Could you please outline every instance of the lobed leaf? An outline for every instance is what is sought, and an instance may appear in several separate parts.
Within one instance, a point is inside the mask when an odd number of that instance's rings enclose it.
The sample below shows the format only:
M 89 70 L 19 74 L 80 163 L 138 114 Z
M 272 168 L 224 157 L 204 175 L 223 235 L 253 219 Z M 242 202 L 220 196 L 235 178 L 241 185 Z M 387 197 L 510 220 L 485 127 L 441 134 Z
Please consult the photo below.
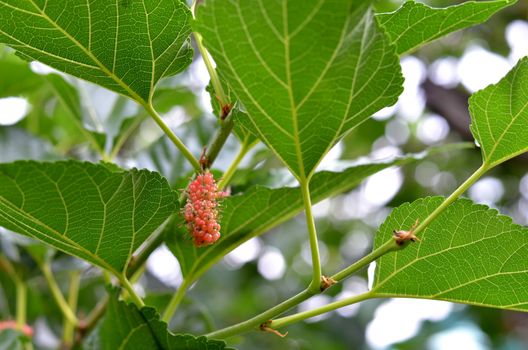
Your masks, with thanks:
M 481 147 L 484 161 L 487 166 L 491 168 L 528 150 L 528 84 L 528 56 L 519 61 L 515 67 L 501 80 L 496 85 L 491 85 L 472 95 L 469 101 L 469 109 L 472 117 L 471 130 Z
M 237 1 L 208 0 L 205 6 L 198 8 L 196 29 L 201 32 L 205 44 L 217 63 L 221 77 L 226 81 L 246 110 L 247 118 L 240 119 L 249 130 L 258 132 L 258 137 L 281 158 L 298 179 L 309 178 L 322 158 L 341 137 L 364 121 L 381 108 L 393 104 L 402 90 L 402 78 L 398 58 L 385 33 L 378 27 L 367 1 L 349 0 L 324 0 L 309 2 L 300 0 L 264 1 Z
M 404 3 L 402 7 L 394 12 L 377 14 L 376 18 L 386 31 L 391 40 L 397 48 L 397 53 L 401 55 L 409 52 L 424 44 L 458 30 L 485 22 L 494 14 L 502 9 L 515 3 L 517 0 L 473 1 L 468 1 L 457 5 L 444 8 L 433 8 L 421 3 L 417 3 L 411 0 Z
M 87 341 L 86 348 L 101 350 L 128 349 L 191 350 L 218 350 L 227 349 L 223 341 L 210 340 L 203 336 L 197 337 L 187 334 L 178 334 L 174 335 L 169 332 L 165 323 L 161 322 L 155 309 L 148 307 L 142 308 L 140 311 L 135 305 L 126 303 L 118 300 L 116 291 L 112 291 L 107 311 L 104 318 L 101 323 Z
M 459 199 L 452 204 L 425 229 L 420 236 L 421 241 L 413 243 L 400 251 L 383 256 L 378 261 L 372 290 L 376 297 L 407 297 L 432 299 L 515 310 L 528 311 L 528 292 L 525 287 L 528 282 L 528 228 L 512 223 L 511 218 L 501 215 L 496 211 L 483 205 L 477 205 L 466 199 Z M 395 209 L 380 228 L 374 241 L 377 248 L 391 238 L 393 230 L 408 230 L 417 219 L 422 220 L 443 202 L 444 197 L 428 197 L 401 206 Z
M 118 171 L 110 171 L 108 166 L 72 161 L 64 161 L 53 163 L 21 162 L 0 164 L 0 226 L 42 241 L 69 254 L 79 257 L 117 274 L 124 272 L 131 255 L 175 210 L 177 197 L 165 179 L 158 174 L 144 170 Z
M 59 70 L 92 82 L 129 97 L 141 103 L 149 102 L 157 82 L 164 77 L 174 75 L 188 66 L 192 58 L 192 51 L 189 42 L 191 12 L 183 0 L 108 1 L 104 0 L 95 0 L 91 1 L 77 0 L 64 1 L 60 0 L 0 0 L 0 41 L 17 50 L 20 55 L 28 59 L 39 61 Z

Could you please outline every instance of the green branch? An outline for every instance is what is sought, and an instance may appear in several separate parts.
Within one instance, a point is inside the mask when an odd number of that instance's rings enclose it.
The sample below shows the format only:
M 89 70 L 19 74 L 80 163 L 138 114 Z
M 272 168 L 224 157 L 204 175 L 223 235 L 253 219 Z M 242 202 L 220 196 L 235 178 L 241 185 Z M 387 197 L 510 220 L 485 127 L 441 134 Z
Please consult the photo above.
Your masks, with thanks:
M 222 339 L 252 330 L 256 330 L 260 326 L 269 322 L 272 318 L 285 312 L 309 298 L 315 294 L 317 294 L 307 289 L 277 305 L 258 315 L 250 319 L 232 326 L 206 334 L 206 337 L 214 339 Z
M 14 280 L 16 288 L 16 320 L 17 328 L 22 331 L 26 324 L 27 304 L 27 287 L 26 283 L 17 276 Z
M 209 145 L 206 150 L 205 159 L 205 167 L 209 169 L 214 162 L 220 151 L 222 149 L 234 126 L 233 114 L 229 113 L 225 119 L 221 122 L 220 129 L 218 129 Z
M 206 334 L 207 337 L 218 339 L 225 338 L 238 334 L 252 330 L 256 330 L 260 326 L 264 325 L 268 326 L 272 323 L 275 327 L 275 321 L 272 321 L 273 318 L 285 312 L 311 297 L 324 291 L 320 289 L 320 283 L 317 284 L 317 289 L 309 287 L 305 290 L 272 308 L 248 320 L 226 328 Z M 409 244 L 398 245 L 394 239 L 391 239 L 384 244 L 353 264 L 332 276 L 330 279 L 337 283 L 348 277 L 359 270 L 367 266 L 380 257 L 391 252 L 403 249 Z
M 68 322 L 75 326 L 79 323 L 74 311 L 70 307 L 63 295 L 53 275 L 49 260 L 40 266 L 46 281 L 53 297 L 64 317 Z
M 171 299 L 164 312 L 162 316 L 162 321 L 169 323 L 171 319 L 184 297 L 187 290 L 191 283 L 188 279 L 184 279 L 182 283 L 178 288 L 176 292 Z
M 482 164 L 477 170 L 448 197 L 443 201 L 441 205 L 436 208 L 426 219 L 419 223 L 419 225 L 412 231 L 416 235 L 422 231 L 439 215 L 452 203 L 456 200 L 484 174 L 489 169 L 486 164 Z
M 405 248 L 408 244 L 408 243 L 401 245 L 397 244 L 396 240 L 391 239 L 370 253 L 351 265 L 330 277 L 334 282 L 339 282 L 347 278 L 352 275 L 359 270 L 367 266 L 385 254 Z
M 70 283 L 68 295 L 68 305 L 70 309 L 74 314 L 77 307 L 81 277 L 80 271 L 71 271 L 70 276 Z M 74 332 L 76 324 L 72 323 L 68 318 L 65 318 L 64 323 L 62 341 L 64 347 L 68 349 L 72 347 L 74 336 Z
M 273 329 L 277 329 L 288 325 L 297 322 L 316 316 L 353 304 L 375 297 L 372 292 L 367 292 L 362 294 L 344 299 L 324 305 L 324 306 L 303 312 L 298 313 L 271 321 L 267 326 Z

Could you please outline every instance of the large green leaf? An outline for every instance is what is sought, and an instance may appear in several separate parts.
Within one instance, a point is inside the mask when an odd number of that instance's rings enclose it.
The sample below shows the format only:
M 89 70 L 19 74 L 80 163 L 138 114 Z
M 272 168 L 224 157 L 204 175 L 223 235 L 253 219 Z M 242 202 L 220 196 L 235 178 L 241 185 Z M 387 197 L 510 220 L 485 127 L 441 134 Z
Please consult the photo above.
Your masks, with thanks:
M 87 341 L 86 349 L 108 350 L 123 349 L 174 350 L 219 350 L 226 349 L 224 341 L 210 340 L 203 336 L 197 337 L 187 334 L 180 334 L 172 335 L 167 329 L 167 325 L 159 320 L 159 316 L 153 308 L 146 307 L 139 310 L 135 305 L 126 303 L 117 299 L 117 293 L 112 290 L 110 301 L 104 319 Z
M 158 174 L 144 170 L 118 171 L 111 172 L 107 166 L 73 161 L 50 163 L 40 163 L 31 161 L 0 164 L 0 225 L 13 231 L 38 239 L 70 254 L 84 259 L 117 274 L 125 270 L 131 255 L 175 210 L 177 197 L 165 179 Z
M 451 205 L 430 224 L 420 235 L 421 241 L 413 243 L 400 251 L 383 256 L 377 262 L 373 291 L 376 297 L 408 297 L 434 299 L 514 310 L 528 311 L 528 258 L 528 228 L 512 223 L 511 218 L 501 215 L 496 211 L 482 205 L 477 205 L 466 199 L 459 199 Z M 377 248 L 391 238 L 394 230 L 409 229 L 417 219 L 422 220 L 443 202 L 444 197 L 429 197 L 397 207 L 380 228 L 374 241 Z
M 221 76 L 230 86 L 247 111 L 248 118 L 243 121 L 252 130 L 256 130 L 261 140 L 276 153 L 299 179 L 309 177 L 325 154 L 339 138 L 360 124 L 376 111 L 395 102 L 402 89 L 402 79 L 398 58 L 386 35 L 378 26 L 368 5 L 369 1 L 347 0 L 325 0 L 307 2 L 303 0 L 263 1 L 241 1 L 208 0 L 197 12 L 197 28 L 203 36 L 205 45 L 209 50 L 217 63 Z
M 432 8 L 424 4 L 415 2 L 411 0 L 406 2 L 401 8 L 392 13 L 387 13 L 377 14 L 376 18 L 380 24 L 384 27 L 392 42 L 396 45 L 398 54 L 404 54 L 426 43 L 455 31 L 484 22 L 496 12 L 516 2 L 516 0 L 474 1 L 470 1 L 457 5 L 444 8 Z
M 81 0 L 1 0 L 0 5 L 0 40 L 15 49 L 26 58 L 43 62 L 59 70 L 100 85 L 141 102 L 148 102 L 158 81 L 162 78 L 178 73 L 190 63 L 192 56 L 189 40 L 191 14 L 183 0 L 174 0 L 114 1 L 100 0 L 87 1 Z
M 485 164 L 489 167 L 495 166 L 528 150 L 528 57 L 524 57 L 499 83 L 490 86 L 472 95 L 469 101 L 469 109 L 472 117 L 471 130 L 481 147 Z
M 188 237 L 185 227 L 178 217 L 171 224 L 166 227 L 166 242 L 179 261 L 183 274 L 191 279 L 195 279 L 230 251 L 251 238 L 263 233 L 293 217 L 304 209 L 300 187 L 272 189 L 256 185 L 243 194 L 229 197 L 222 202 L 221 237 L 220 241 L 214 245 L 206 248 L 195 248 Z M 405 164 L 422 159 L 426 156 L 447 150 L 444 146 L 419 154 L 407 156 L 384 162 L 371 162 L 350 166 L 340 172 L 321 171 L 315 174 L 310 185 L 312 201 L 316 203 L 322 200 L 350 190 L 356 186 L 367 177 L 389 167 Z M 447 148 L 452 150 L 462 147 L 467 147 L 467 144 L 455 144 Z

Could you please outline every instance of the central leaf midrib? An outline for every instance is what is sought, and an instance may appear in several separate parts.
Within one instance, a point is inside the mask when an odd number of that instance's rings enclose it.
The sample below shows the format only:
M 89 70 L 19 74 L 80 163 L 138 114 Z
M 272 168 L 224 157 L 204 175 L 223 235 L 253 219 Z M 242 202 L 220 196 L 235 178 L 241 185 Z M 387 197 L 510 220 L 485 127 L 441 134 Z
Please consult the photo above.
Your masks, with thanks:
M 283 31 L 284 39 L 285 61 L 286 74 L 288 89 L 287 89 L 290 102 L 293 127 L 294 131 L 293 135 L 293 139 L 296 151 L 297 161 L 299 169 L 298 180 L 301 183 L 306 181 L 306 177 L 301 147 L 299 138 L 298 121 L 298 113 L 293 94 L 293 87 L 291 73 L 290 48 L 290 42 L 288 25 L 288 14 L 287 1 L 282 1 L 283 19 Z

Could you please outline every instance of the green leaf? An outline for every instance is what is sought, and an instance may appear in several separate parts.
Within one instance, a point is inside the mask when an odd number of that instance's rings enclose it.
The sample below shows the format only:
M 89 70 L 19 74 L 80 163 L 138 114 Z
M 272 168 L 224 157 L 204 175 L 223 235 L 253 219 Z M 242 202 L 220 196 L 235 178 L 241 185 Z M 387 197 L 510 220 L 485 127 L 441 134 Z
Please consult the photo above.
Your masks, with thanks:
M 131 255 L 175 210 L 177 197 L 165 179 L 158 174 L 144 170 L 118 171 L 111 172 L 106 166 L 72 161 L 51 163 L 21 162 L 0 164 L 0 225 L 13 231 L 35 238 L 67 253 L 81 258 L 117 274 L 124 272 Z
M 176 74 L 188 66 L 192 58 L 192 50 L 189 44 L 190 22 L 191 15 L 187 5 L 181 0 L 116 1 L 98 0 L 91 1 L 77 0 L 66 1 L 58 0 L 39 1 L 33 0 L 3 0 L 0 7 L 0 41 L 17 50 L 20 55 L 28 59 L 40 61 L 54 68 L 100 85 L 129 97 L 141 103 L 149 102 L 156 85 L 161 78 Z
M 41 77 L 31 71 L 28 63 L 15 56 L 15 55 L 8 54 L 3 57 L 0 56 L 0 77 L 3 77 L 0 80 L 0 98 L 15 96 L 24 96 L 27 92 L 39 87 L 41 85 L 42 81 Z
M 415 2 L 411 0 L 406 2 L 401 8 L 394 12 L 388 13 L 377 14 L 376 18 L 380 24 L 384 27 L 392 42 L 396 45 L 398 54 L 404 54 L 424 44 L 458 30 L 485 22 L 494 14 L 500 10 L 515 3 L 517 0 L 473 1 L 468 1 L 461 4 L 444 8 L 432 8 L 424 4 Z
M 420 236 L 421 241 L 410 244 L 403 250 L 381 257 L 377 263 L 373 291 L 376 297 L 409 297 L 433 299 L 522 311 L 528 311 L 528 293 L 526 287 L 528 283 L 528 228 L 512 223 L 512 219 L 482 205 L 477 205 L 466 199 L 459 199 L 452 204 L 425 229 Z M 429 197 L 405 204 L 395 209 L 378 231 L 375 241 L 376 248 L 391 239 L 393 230 L 408 230 L 417 219 L 422 220 L 444 201 L 444 197 Z
M 207 248 L 195 248 L 188 237 L 187 231 L 180 218 L 176 218 L 166 228 L 166 242 L 168 246 L 178 259 L 184 276 L 194 279 L 198 277 L 230 251 L 251 238 L 261 234 L 295 216 L 304 209 L 301 193 L 299 187 L 272 189 L 256 185 L 243 194 L 229 197 L 222 201 L 221 238 L 216 244 Z M 431 149 L 430 151 L 395 159 L 391 161 L 375 163 L 376 162 L 350 166 L 340 172 L 321 171 L 315 174 L 310 185 L 312 201 L 314 204 L 322 200 L 350 190 L 358 185 L 367 177 L 389 167 L 402 165 L 422 159 L 427 156 L 446 150 L 445 146 Z M 451 145 L 448 149 L 454 149 L 467 146 L 467 144 Z
M 210 340 L 203 336 L 197 337 L 187 334 L 178 334 L 174 335 L 169 332 L 165 323 L 160 321 L 159 316 L 154 308 L 146 307 L 139 310 L 135 305 L 126 303 L 117 299 L 117 293 L 112 291 L 107 311 L 103 320 L 87 341 L 86 348 L 90 349 L 105 350 L 125 349 L 172 350 L 219 350 L 226 349 L 224 341 Z
M 469 109 L 472 117 L 471 130 L 481 147 L 485 164 L 490 168 L 495 166 L 524 152 L 528 151 L 528 84 L 528 56 L 519 61 L 515 67 L 496 85 L 491 85 L 471 96 L 469 103 Z
M 308 178 L 315 170 L 319 162 L 332 146 L 346 133 L 360 124 L 378 110 L 395 102 L 402 89 L 402 78 L 398 58 L 386 35 L 378 26 L 366 1 L 323 0 L 309 3 L 303 0 L 263 1 L 234 1 L 210 0 L 197 11 L 197 28 L 203 36 L 205 45 L 209 50 L 218 66 L 221 78 L 226 81 L 245 108 L 248 116 L 242 122 L 251 130 L 256 130 L 260 139 L 275 152 L 299 179 Z
M 104 134 L 87 130 L 84 125 L 83 120 L 83 114 L 79 94 L 77 90 L 60 76 L 56 74 L 50 74 L 44 77 L 44 78 L 51 86 L 55 94 L 63 105 L 66 111 L 66 115 L 69 116 L 69 120 L 73 126 L 84 140 L 91 142 L 92 146 L 102 154 L 104 153 L 106 138 Z

